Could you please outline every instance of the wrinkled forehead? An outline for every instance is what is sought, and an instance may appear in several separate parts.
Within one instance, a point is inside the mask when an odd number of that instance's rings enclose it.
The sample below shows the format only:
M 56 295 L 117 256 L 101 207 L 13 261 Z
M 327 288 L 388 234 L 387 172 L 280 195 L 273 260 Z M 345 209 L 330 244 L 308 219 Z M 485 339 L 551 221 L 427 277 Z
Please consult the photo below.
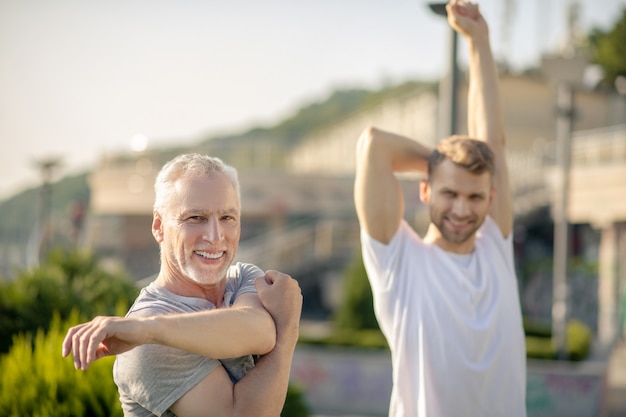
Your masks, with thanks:
M 240 203 L 237 191 L 231 181 L 225 174 L 218 172 L 214 172 L 207 175 L 200 175 L 181 177 L 174 184 L 174 193 L 171 203 L 172 208 L 178 211 L 183 210 L 212 211 L 240 211 Z

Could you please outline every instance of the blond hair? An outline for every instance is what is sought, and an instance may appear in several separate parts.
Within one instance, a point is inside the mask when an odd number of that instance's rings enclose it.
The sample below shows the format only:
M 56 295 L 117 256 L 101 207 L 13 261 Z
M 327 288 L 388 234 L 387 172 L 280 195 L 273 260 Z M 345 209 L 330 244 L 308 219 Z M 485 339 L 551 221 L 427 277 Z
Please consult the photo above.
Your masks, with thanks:
M 486 142 L 463 136 L 455 135 L 442 140 L 437 145 L 431 154 L 428 159 L 428 175 L 430 177 L 438 166 L 446 159 L 474 174 L 481 174 L 487 172 L 492 176 L 495 170 L 494 155 Z

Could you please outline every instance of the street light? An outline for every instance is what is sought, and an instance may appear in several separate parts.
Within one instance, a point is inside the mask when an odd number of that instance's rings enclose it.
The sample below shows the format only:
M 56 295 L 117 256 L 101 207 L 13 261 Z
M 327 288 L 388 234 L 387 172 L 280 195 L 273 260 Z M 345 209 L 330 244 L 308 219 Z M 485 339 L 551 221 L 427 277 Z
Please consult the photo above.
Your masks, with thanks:
M 51 229 L 50 231 L 51 198 L 52 190 L 51 186 L 53 177 L 56 169 L 61 166 L 61 158 L 57 157 L 46 157 L 34 162 L 40 172 L 42 181 L 40 192 L 39 233 L 40 239 L 37 249 L 38 250 L 36 259 L 45 258 L 49 250 Z
M 446 78 L 440 81 L 439 89 L 440 111 L 439 136 L 444 137 L 458 133 L 457 125 L 458 121 L 458 90 L 459 78 L 457 61 L 458 39 L 458 34 L 454 29 L 450 28 L 450 38 L 448 62 L 448 72 Z M 430 10 L 436 14 L 447 18 L 446 3 L 428 3 Z
M 553 286 L 552 321 L 552 334 L 558 359 L 567 359 L 567 326 L 569 315 L 569 294 L 568 271 L 570 242 L 569 207 L 570 180 L 571 170 L 571 139 L 573 123 L 575 116 L 574 95 L 576 88 L 580 87 L 586 70 L 588 66 L 588 62 L 582 54 L 577 54 L 570 56 L 562 56 L 543 57 L 542 62 L 542 70 L 544 77 L 556 88 L 556 130 L 555 134 L 556 160 L 552 206 L 552 216 L 554 221 Z

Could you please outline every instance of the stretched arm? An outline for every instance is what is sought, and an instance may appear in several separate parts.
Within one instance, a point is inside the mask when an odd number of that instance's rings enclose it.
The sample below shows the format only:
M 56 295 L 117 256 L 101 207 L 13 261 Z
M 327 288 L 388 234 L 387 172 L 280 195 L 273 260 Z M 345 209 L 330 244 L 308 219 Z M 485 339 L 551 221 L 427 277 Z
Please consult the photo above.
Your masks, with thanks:
M 253 369 L 241 380 L 233 386 L 222 368 L 216 369 L 172 406 L 171 410 L 180 417 L 210 416 L 279 416 L 285 402 L 293 356 L 298 337 L 299 323 L 302 305 L 302 296 L 298 283 L 287 275 L 268 270 L 265 280 L 259 278 L 255 283 L 262 303 L 274 320 L 276 327 L 276 345 L 270 353 L 262 357 Z
M 273 349 L 275 342 L 275 325 L 270 315 L 262 305 L 257 294 L 249 293 L 238 296 L 232 307 L 228 308 L 223 308 L 196 313 L 171 316 L 152 317 L 148 320 L 153 327 L 152 333 L 153 337 L 152 343 L 156 343 L 179 348 L 190 352 L 217 359 L 231 358 L 249 354 L 265 354 Z
M 237 298 L 232 307 L 193 313 L 166 315 L 147 317 L 97 317 L 91 321 L 70 328 L 63 342 L 62 353 L 66 357 L 72 350 L 75 368 L 86 370 L 90 363 L 104 356 L 120 354 L 142 344 L 162 344 L 216 359 L 236 357 L 248 354 L 265 354 L 273 349 L 275 342 L 275 329 L 274 322 L 256 294 L 243 294 Z
M 215 358 L 239 356 L 252 353 L 269 353 L 261 358 L 254 368 L 237 384 L 232 383 L 224 368 L 218 367 L 197 384 L 172 406 L 172 410 L 180 417 L 210 416 L 279 416 L 285 401 L 293 355 L 297 341 L 302 302 L 302 296 L 298 283 L 287 275 L 274 271 L 267 271 L 264 279 L 259 278 L 254 282 L 259 296 L 239 296 L 247 300 L 231 308 L 214 310 L 198 313 L 138 318 L 101 317 L 70 329 L 63 343 L 63 355 L 67 356 L 73 349 L 76 368 L 86 369 L 91 362 L 103 356 L 123 353 L 141 344 L 159 343 Z M 220 350 L 224 339 L 243 337 L 242 346 L 250 345 L 251 339 L 262 338 L 261 346 L 271 340 L 271 347 L 262 352 L 237 352 Z M 260 319 L 251 314 L 257 304 L 263 310 L 255 312 Z M 270 320 L 271 326 L 266 326 L 265 320 Z M 240 325 L 241 329 L 229 329 Z
M 458 0 L 452 0 L 447 4 L 448 19 L 451 26 L 466 39 L 469 49 L 468 133 L 473 138 L 486 141 L 494 153 L 495 161 L 494 185 L 496 192 L 491 214 L 505 237 L 511 233 L 513 221 L 511 194 L 508 171 L 506 163 L 505 148 L 504 121 L 498 82 L 498 74 L 490 46 L 488 26 L 475 3 Z
M 370 127 L 363 132 L 358 140 L 356 156 L 356 173 L 354 195 L 357 214 L 362 228 L 373 238 L 383 243 L 388 243 L 396 232 L 404 212 L 404 200 L 399 182 L 393 172 L 418 171 L 427 172 L 427 159 L 431 152 L 429 148 L 409 138 Z

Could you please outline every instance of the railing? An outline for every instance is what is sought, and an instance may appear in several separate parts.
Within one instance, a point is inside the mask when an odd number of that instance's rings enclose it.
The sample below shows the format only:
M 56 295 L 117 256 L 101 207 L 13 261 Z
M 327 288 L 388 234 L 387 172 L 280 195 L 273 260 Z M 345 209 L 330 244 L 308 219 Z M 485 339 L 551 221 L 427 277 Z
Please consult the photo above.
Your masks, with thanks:
M 260 236 L 242 241 L 238 251 L 237 260 L 254 264 L 263 269 L 275 269 L 288 273 L 293 273 L 313 264 L 320 264 L 351 255 L 359 242 L 359 229 L 356 220 L 340 220 L 326 219 L 324 220 L 311 220 L 306 222 L 289 225 L 272 230 Z
M 555 166 L 555 145 L 553 141 L 545 144 L 540 144 L 530 151 L 508 152 L 507 158 L 514 201 L 514 207 L 516 214 L 521 214 L 531 211 L 535 208 L 549 204 L 550 200 L 547 178 L 549 173 Z M 572 133 L 571 152 L 572 170 L 577 167 L 602 164 L 626 164 L 626 124 L 603 128 L 576 132 Z
M 513 198 L 513 207 L 517 215 L 519 215 L 530 212 L 539 207 L 545 206 L 549 200 L 549 195 L 545 180 L 546 167 L 551 165 L 549 161 L 549 150 L 544 145 L 533 151 L 520 151 L 507 153 L 507 158 L 511 187 Z
M 623 124 L 604 128 L 575 132 L 572 139 L 572 161 L 574 165 L 606 163 L 626 163 L 626 124 Z

